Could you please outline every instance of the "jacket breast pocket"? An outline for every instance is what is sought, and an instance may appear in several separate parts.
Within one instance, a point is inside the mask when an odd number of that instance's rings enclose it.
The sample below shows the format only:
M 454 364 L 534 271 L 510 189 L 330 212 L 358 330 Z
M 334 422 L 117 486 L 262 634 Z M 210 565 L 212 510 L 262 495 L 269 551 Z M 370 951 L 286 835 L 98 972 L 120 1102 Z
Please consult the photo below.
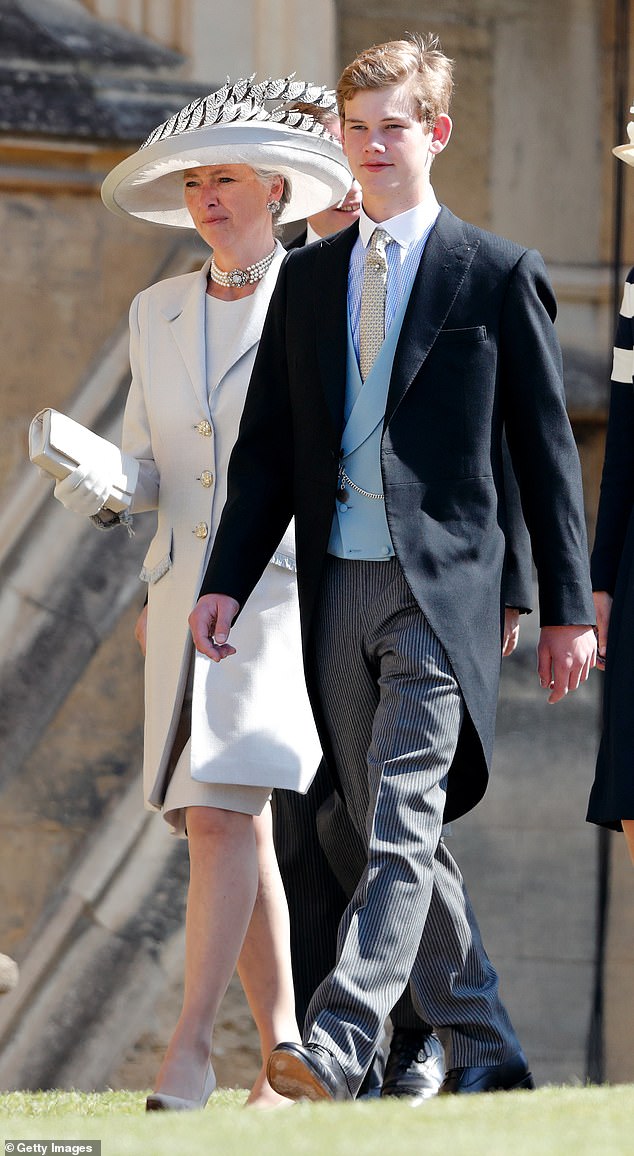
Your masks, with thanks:
M 158 529 L 148 548 L 139 577 L 150 585 L 157 583 L 173 566 L 173 531 L 171 527 L 164 527 Z
M 436 343 L 482 342 L 487 340 L 487 330 L 485 325 L 465 328 L 446 328 L 439 331 L 436 339 Z
M 496 348 L 485 325 L 466 328 L 441 330 L 389 423 L 383 442 L 384 454 L 393 453 L 400 461 L 399 471 L 404 468 L 419 480 L 456 479 L 485 476 L 491 474 L 491 425 L 494 409 L 496 373 Z

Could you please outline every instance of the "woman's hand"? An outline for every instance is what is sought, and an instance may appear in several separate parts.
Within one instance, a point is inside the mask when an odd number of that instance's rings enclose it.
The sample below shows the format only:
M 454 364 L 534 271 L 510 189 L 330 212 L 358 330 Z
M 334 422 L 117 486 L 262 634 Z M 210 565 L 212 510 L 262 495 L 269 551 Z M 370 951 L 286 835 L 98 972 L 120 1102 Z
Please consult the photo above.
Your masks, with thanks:
M 605 664 L 607 640 L 609 624 L 613 600 L 612 596 L 605 591 L 594 591 L 593 597 L 597 622 L 597 637 L 598 641 L 597 664 L 600 668 L 604 668 Z
M 504 622 L 502 653 L 503 657 L 509 656 L 516 649 L 519 638 L 520 624 L 520 614 L 518 609 L 509 606 L 505 607 Z
M 146 602 L 137 619 L 134 630 L 134 636 L 138 644 L 142 654 L 145 658 L 146 653 L 147 637 L 147 621 L 148 607 Z
M 81 464 L 65 478 L 57 483 L 54 489 L 54 496 L 66 508 L 74 512 L 88 516 L 92 516 L 102 509 L 110 493 L 110 479 L 105 477 L 103 473 L 91 466 Z

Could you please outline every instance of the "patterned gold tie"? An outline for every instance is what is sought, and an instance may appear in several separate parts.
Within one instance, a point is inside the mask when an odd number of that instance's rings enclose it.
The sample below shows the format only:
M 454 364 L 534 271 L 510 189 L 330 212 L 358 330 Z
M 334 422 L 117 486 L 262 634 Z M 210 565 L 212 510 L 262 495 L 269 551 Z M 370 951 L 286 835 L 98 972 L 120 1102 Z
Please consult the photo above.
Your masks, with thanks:
M 373 233 L 366 253 L 361 303 L 359 338 L 359 360 L 361 377 L 364 382 L 372 367 L 383 342 L 385 334 L 385 310 L 387 271 L 386 246 L 393 241 L 388 233 L 380 228 L 376 228 Z

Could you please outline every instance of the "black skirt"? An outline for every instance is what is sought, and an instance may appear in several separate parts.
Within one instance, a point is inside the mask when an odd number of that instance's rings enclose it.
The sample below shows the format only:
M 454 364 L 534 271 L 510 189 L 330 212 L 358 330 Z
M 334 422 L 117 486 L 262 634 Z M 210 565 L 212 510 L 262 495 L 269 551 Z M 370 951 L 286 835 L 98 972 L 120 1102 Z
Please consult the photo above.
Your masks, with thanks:
M 590 796 L 587 817 L 588 821 L 620 831 L 622 819 L 634 819 L 634 510 L 631 514 L 618 572 L 608 634 L 604 680 L 602 732 L 593 785 Z

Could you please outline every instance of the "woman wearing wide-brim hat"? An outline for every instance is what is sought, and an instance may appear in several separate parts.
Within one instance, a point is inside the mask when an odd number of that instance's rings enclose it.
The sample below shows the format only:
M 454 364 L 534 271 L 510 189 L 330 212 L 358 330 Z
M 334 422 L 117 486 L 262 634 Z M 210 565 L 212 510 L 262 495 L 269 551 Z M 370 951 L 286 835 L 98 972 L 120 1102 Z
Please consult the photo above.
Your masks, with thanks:
M 594 780 L 588 807 L 588 821 L 625 833 L 631 857 L 634 864 L 634 665 L 634 268 L 627 274 L 615 341 L 607 434 L 595 539 L 591 560 L 592 578 L 598 629 L 598 666 L 604 666 L 603 724 Z M 634 166 L 634 121 L 628 125 L 629 142 L 613 149 L 614 155 Z
M 297 1038 L 289 954 L 287 909 L 272 844 L 269 799 L 273 787 L 307 790 L 321 757 L 305 691 L 301 660 L 292 526 L 280 543 L 271 543 L 272 561 L 235 629 L 240 633 L 240 657 L 219 667 L 194 654 L 187 619 L 196 599 L 226 495 L 226 472 L 267 307 L 285 253 L 273 233 L 274 223 L 303 218 L 343 198 L 351 181 L 340 147 L 314 118 L 284 109 L 293 100 L 334 105 L 334 93 L 289 79 L 255 84 L 252 78 L 224 86 L 159 127 L 137 153 L 117 166 L 103 182 L 102 196 L 109 209 L 162 225 L 195 228 L 214 252 L 199 271 L 160 282 L 136 296 L 130 311 L 132 382 L 124 418 L 123 449 L 139 462 L 139 478 L 129 511 L 115 516 L 103 505 L 111 480 L 87 461 L 56 487 L 56 496 L 68 507 L 91 516 L 100 525 L 110 525 L 146 510 L 158 509 L 158 527 L 141 572 L 148 584 L 144 777 L 146 804 L 160 810 L 175 831 L 188 836 L 191 869 L 187 908 L 184 1006 L 147 1106 L 152 1109 L 203 1107 L 215 1084 L 209 1053 L 215 1015 L 237 963 L 260 1036 L 263 1059 L 280 1039 Z M 261 1106 L 285 1102 L 269 1088 L 262 1069 L 248 1102 Z M 287 452 L 282 444 L 269 447 L 273 456 Z

